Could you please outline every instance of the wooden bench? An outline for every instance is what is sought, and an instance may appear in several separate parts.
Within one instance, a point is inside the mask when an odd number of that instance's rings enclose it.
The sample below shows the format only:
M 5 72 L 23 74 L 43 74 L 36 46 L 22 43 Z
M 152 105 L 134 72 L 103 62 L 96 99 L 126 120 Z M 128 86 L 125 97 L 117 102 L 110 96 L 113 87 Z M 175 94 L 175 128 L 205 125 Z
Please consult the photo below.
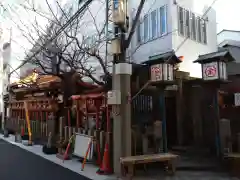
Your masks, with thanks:
M 175 173 L 176 169 L 175 164 L 176 160 L 178 157 L 179 156 L 174 154 L 168 153 L 162 153 L 160 154 L 142 155 L 136 156 L 124 157 L 120 158 L 120 161 L 122 169 L 122 176 L 126 176 L 126 174 L 130 177 L 132 177 L 135 173 L 135 167 L 133 167 L 137 164 L 144 164 L 144 165 L 156 162 L 166 162 L 166 169 L 168 173 L 173 174 Z M 126 172 L 127 170 L 127 174 Z
M 238 177 L 240 177 L 240 153 L 229 153 L 224 155 L 224 159 L 230 160 L 231 162 L 231 168 L 232 174 Z

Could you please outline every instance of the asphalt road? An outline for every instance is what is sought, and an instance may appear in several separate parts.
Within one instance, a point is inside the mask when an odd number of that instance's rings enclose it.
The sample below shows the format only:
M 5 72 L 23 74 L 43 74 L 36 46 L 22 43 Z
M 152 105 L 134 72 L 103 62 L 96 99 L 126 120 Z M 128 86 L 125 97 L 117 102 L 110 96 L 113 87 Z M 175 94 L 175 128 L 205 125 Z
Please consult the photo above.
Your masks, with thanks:
M 61 180 L 90 180 L 90 179 L 82 176 L 49 161 L 43 158 L 38 156 L 18 147 L 8 143 L 0 139 L 0 180 Z M 147 174 L 141 178 L 137 177 L 136 180 L 160 180 L 158 179 L 167 180 L 240 180 L 237 178 L 232 178 L 225 174 L 214 173 L 208 172 L 197 172 L 177 171 L 176 176 L 165 176 L 162 172 L 160 176 L 159 173 L 155 173 L 154 171 Z M 117 180 L 114 177 L 113 180 Z
M 8 143 L 0 139 L 0 180 L 55 180 L 53 179 L 60 180 L 91 180 L 87 178 L 71 171 L 40 157 L 18 147 Z

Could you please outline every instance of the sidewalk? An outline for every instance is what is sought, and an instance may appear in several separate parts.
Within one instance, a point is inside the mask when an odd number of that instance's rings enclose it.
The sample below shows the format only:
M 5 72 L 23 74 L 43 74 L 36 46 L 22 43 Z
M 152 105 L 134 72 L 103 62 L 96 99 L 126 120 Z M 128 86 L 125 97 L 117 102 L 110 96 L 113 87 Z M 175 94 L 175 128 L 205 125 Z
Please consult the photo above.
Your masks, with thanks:
M 45 155 L 42 151 L 42 146 L 38 145 L 30 146 L 26 146 L 20 143 L 15 143 L 14 140 L 14 136 L 12 135 L 11 134 L 9 138 L 4 138 L 2 134 L 0 134 L 0 139 L 19 147 L 25 150 L 43 158 L 70 170 L 88 178 L 94 180 L 115 180 L 119 179 L 114 175 L 110 176 L 101 176 L 97 174 L 96 173 L 96 172 L 98 168 L 95 166 L 91 164 L 86 164 L 84 171 L 81 171 L 81 164 L 77 159 L 67 160 L 69 161 L 64 161 L 64 163 L 54 155 Z M 175 176 L 168 176 L 163 172 L 160 170 L 150 170 L 146 173 L 142 172 L 137 172 L 137 176 L 132 179 L 135 180 L 188 180 L 240 180 L 237 178 L 233 178 L 224 173 L 220 173 L 205 171 L 181 171 L 177 171 Z
M 105 176 L 96 174 L 98 167 L 95 166 L 91 164 L 86 164 L 84 170 L 85 171 L 81 171 L 81 165 L 82 165 L 77 159 L 67 160 L 63 162 L 63 161 L 56 157 L 56 155 L 47 155 L 42 152 L 42 146 L 40 145 L 26 146 L 20 143 L 17 143 L 13 140 L 15 139 L 13 135 L 11 135 L 7 138 L 4 138 L 2 134 L 0 134 L 0 139 L 17 146 L 27 151 L 39 156 L 52 162 L 70 170 L 88 178 L 94 180 L 102 180 L 117 179 L 113 177 L 115 176 Z

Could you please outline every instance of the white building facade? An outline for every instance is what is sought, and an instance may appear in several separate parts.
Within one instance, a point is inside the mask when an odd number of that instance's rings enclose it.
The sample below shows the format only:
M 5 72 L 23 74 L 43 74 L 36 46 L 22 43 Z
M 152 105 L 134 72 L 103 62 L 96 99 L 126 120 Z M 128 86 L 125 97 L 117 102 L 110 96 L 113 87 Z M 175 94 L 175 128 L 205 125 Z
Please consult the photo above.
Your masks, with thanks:
M 174 50 L 177 56 L 183 56 L 183 61 L 180 65 L 180 70 L 190 72 L 191 76 L 201 77 L 201 66 L 191 63 L 197 59 L 199 55 L 216 51 L 217 49 L 216 16 L 215 10 L 205 7 L 202 14 L 198 14 L 194 12 L 194 0 L 163 0 L 161 1 L 147 0 L 143 12 L 141 15 L 140 24 L 137 29 L 131 47 L 132 61 L 138 63 L 148 60 L 149 56 L 155 55 Z M 136 8 L 138 1 L 131 1 L 131 6 Z M 206 15 L 202 15 L 207 11 Z

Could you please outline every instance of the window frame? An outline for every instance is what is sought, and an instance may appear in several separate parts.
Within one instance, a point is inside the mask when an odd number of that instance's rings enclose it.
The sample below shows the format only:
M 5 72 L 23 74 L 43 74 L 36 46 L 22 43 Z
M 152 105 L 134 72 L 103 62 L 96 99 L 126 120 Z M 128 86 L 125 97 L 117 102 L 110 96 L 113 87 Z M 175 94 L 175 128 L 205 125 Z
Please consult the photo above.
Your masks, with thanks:
M 178 12 L 177 10 L 178 14 L 177 12 L 178 16 L 178 33 L 179 35 L 184 36 L 185 35 L 184 32 L 184 8 L 180 6 L 178 6 Z
M 136 38 L 137 46 L 139 43 L 140 45 L 142 40 L 141 35 L 141 20 L 140 18 L 137 25 Z
M 147 42 L 149 39 L 149 14 L 145 14 L 143 20 L 144 35 L 144 42 Z
M 140 29 L 141 34 L 140 32 L 141 39 L 141 44 L 144 43 L 144 23 L 143 18 L 141 18 Z
M 201 26 L 201 17 L 197 16 L 196 19 L 197 32 L 196 30 L 197 34 L 196 32 L 197 36 L 197 42 L 201 43 L 202 41 L 202 34 L 201 29 L 202 31 Z
M 157 38 L 158 34 L 158 20 L 157 15 L 158 17 L 158 12 L 156 8 L 155 10 L 154 10 L 150 13 L 151 15 L 151 19 L 150 17 L 151 20 L 151 24 L 150 22 L 151 26 L 150 24 L 151 30 L 151 39 L 153 39 Z M 155 21 L 153 18 L 153 13 L 155 13 Z M 155 28 L 154 28 L 153 24 L 155 24 Z M 155 29 L 155 33 L 152 31 Z
M 195 13 L 191 12 L 190 15 L 191 13 L 191 24 L 190 22 L 191 30 L 191 34 L 190 32 L 191 35 L 190 36 L 193 41 L 196 41 L 197 39 L 196 24 L 196 17 Z
M 189 38 L 190 38 L 191 34 L 190 21 L 190 11 L 186 9 L 185 8 L 184 15 L 184 20 L 185 24 L 184 22 L 185 27 L 184 25 L 185 29 L 184 27 L 185 31 L 185 36 Z
M 167 18 L 167 5 L 163 5 L 165 6 L 161 6 L 159 9 L 159 35 L 161 36 L 166 35 L 168 30 L 167 25 L 168 25 Z M 162 15 L 161 17 L 162 13 L 161 15 L 161 9 L 163 9 L 164 16 L 164 20 L 163 22 L 162 20 Z M 165 26 L 164 31 L 163 33 L 162 29 L 163 31 L 162 27 L 164 21 L 164 26 Z
M 202 19 L 201 22 L 202 36 L 202 42 L 203 44 L 207 44 L 207 25 L 206 20 Z

